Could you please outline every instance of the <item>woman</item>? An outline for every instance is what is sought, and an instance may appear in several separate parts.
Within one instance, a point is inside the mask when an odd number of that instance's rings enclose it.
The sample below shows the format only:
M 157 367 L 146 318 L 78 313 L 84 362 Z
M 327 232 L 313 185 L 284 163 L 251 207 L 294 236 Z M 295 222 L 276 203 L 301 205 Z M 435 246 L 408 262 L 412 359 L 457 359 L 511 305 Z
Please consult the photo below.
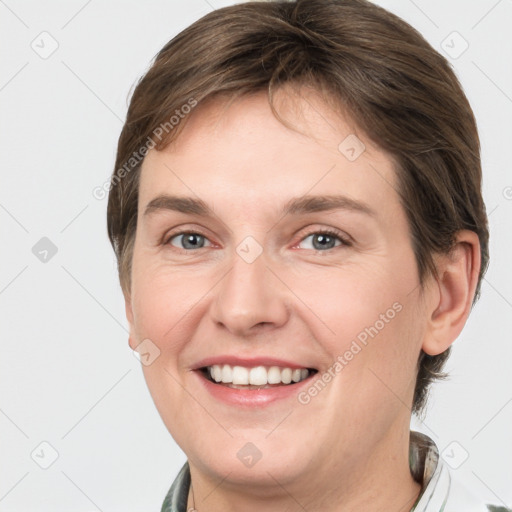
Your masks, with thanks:
M 488 508 L 452 478 L 431 438 L 409 430 L 411 415 L 424 409 L 428 387 L 437 377 L 478 296 L 488 259 L 488 228 L 482 193 L 478 135 L 472 110 L 449 64 L 409 25 L 381 8 L 361 0 L 245 3 L 213 11 L 180 33 L 163 48 L 134 91 L 121 135 L 109 196 L 107 229 L 116 253 L 130 331 L 130 347 L 140 353 L 147 385 L 166 427 L 188 458 L 166 497 L 161 511 L 229 511 L 348 510 L 483 511 Z

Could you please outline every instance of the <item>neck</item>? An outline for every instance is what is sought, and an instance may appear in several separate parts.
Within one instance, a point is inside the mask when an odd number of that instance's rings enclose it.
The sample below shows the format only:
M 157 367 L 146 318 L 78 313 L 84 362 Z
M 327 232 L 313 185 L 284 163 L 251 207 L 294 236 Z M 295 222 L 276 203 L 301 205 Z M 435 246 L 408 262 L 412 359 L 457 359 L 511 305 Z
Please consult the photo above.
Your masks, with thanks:
M 333 459 L 319 467 L 309 471 L 291 483 L 283 484 L 269 475 L 269 482 L 252 487 L 238 482 L 229 476 L 216 480 L 208 477 L 189 461 L 192 485 L 188 500 L 187 509 L 193 508 L 198 512 L 233 512 L 241 510 L 252 512 L 263 510 L 270 512 L 292 512 L 300 509 L 327 512 L 373 512 L 377 510 L 393 510 L 397 512 L 409 512 L 420 494 L 421 486 L 412 478 L 409 467 L 409 428 L 392 443 L 386 442 L 373 447 L 368 457 L 363 456 L 357 465 Z

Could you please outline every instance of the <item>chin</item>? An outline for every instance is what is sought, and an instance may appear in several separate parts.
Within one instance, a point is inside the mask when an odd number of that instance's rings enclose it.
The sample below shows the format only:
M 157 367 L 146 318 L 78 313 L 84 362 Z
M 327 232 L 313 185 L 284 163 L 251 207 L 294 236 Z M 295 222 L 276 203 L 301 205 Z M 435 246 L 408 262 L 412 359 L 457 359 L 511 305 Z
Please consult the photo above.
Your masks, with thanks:
M 265 435 L 259 430 L 254 435 L 236 436 L 222 443 L 214 443 L 186 451 L 190 463 L 198 467 L 217 481 L 225 478 L 233 484 L 263 488 L 267 486 L 275 488 L 276 480 L 284 486 L 287 482 L 295 482 L 303 474 L 307 473 L 312 457 L 307 455 L 302 448 L 306 444 L 289 434 L 285 436 L 289 443 L 288 447 L 282 437 L 277 436 L 273 439 L 265 439 Z

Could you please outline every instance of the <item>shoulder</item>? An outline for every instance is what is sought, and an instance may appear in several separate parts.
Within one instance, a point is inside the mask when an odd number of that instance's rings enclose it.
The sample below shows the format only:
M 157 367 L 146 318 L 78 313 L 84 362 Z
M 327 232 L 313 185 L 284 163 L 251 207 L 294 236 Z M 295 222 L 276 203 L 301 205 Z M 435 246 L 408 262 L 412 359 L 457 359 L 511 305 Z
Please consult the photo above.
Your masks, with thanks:
M 161 508 L 161 512 L 186 512 L 187 501 L 191 478 L 188 460 L 182 467 L 175 479 L 165 498 Z
M 506 507 L 489 504 L 475 494 L 462 482 L 450 474 L 450 493 L 444 511 L 447 512 L 512 512 L 512 510 Z
M 494 510 L 491 505 L 486 504 L 484 500 L 473 493 L 459 480 L 454 477 L 448 469 L 447 471 L 450 482 L 450 490 L 444 511 L 447 512 L 489 512 Z
M 512 512 L 509 508 L 486 503 L 483 499 L 468 488 L 448 466 L 441 457 L 434 441 L 427 436 L 418 432 L 411 432 L 411 444 L 410 455 L 411 471 L 416 480 L 422 482 L 422 491 L 413 509 L 414 512 Z

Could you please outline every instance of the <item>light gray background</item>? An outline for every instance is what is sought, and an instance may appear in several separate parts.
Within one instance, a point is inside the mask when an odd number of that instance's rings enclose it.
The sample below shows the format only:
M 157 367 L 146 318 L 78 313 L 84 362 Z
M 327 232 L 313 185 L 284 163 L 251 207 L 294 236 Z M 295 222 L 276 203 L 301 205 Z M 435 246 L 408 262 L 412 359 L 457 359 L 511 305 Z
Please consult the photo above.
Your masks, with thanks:
M 114 256 L 105 233 L 106 200 L 94 199 L 91 190 L 107 181 L 114 165 L 115 149 L 127 107 L 127 96 L 138 77 L 146 70 L 155 54 L 169 39 L 208 11 L 234 2 L 168 1 L 74 0 L 69 2 L 0 0 L 0 49 L 1 161 L 0 216 L 1 236 L 0 291 L 2 356 L 0 362 L 1 395 L 0 406 L 0 511 L 157 511 L 185 457 L 169 435 L 152 402 L 139 363 L 128 346 L 124 306 L 118 283 Z M 382 0 L 378 2 L 416 27 L 439 52 L 451 51 L 450 59 L 466 91 L 478 121 L 482 144 L 485 200 L 490 214 L 491 264 L 483 285 L 481 298 L 456 345 L 449 365 L 451 381 L 435 385 L 425 423 L 413 425 L 433 437 L 451 466 L 461 465 L 453 472 L 490 502 L 512 505 L 512 390 L 511 375 L 512 281 L 511 277 L 512 187 L 510 152 L 512 129 L 512 1 Z M 59 251 L 42 263 L 31 250 L 42 237 L 48 237 Z M 463 49 L 463 37 L 470 47 L 456 59 L 452 57 Z M 53 449 L 59 456 L 46 470 L 39 466 L 51 463 Z M 54 39 L 59 46 L 51 56 L 40 54 L 51 51 Z

